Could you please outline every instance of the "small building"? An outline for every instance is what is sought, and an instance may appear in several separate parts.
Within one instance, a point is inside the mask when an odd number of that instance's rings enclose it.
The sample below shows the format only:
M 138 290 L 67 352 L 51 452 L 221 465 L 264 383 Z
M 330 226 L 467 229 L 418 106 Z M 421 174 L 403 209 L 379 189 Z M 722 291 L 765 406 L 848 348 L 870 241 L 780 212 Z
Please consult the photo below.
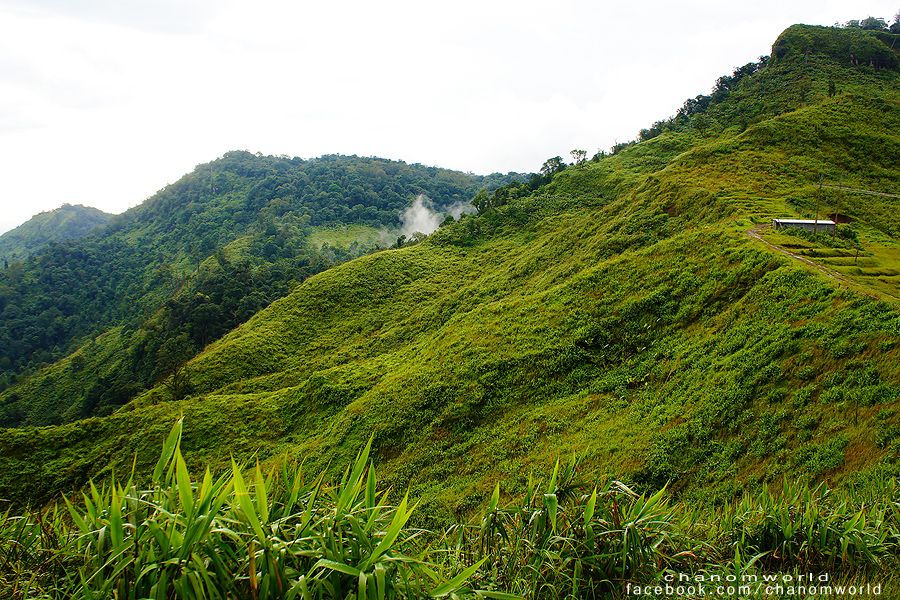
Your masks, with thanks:
M 811 220 L 807 219 L 794 219 L 772 218 L 772 225 L 774 229 L 791 228 L 797 228 L 812 231 L 833 234 L 835 226 L 834 221 L 826 219 Z

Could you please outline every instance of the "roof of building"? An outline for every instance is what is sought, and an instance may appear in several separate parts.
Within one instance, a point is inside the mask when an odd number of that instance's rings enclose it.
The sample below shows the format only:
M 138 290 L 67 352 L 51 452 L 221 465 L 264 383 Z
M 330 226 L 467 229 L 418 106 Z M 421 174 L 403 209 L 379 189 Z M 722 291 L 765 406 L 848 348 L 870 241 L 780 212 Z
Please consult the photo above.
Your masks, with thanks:
M 834 225 L 834 221 L 827 219 L 812 220 L 810 219 L 793 219 L 777 218 L 773 218 L 773 222 L 774 221 L 785 224 L 807 224 L 814 225 L 812 224 Z

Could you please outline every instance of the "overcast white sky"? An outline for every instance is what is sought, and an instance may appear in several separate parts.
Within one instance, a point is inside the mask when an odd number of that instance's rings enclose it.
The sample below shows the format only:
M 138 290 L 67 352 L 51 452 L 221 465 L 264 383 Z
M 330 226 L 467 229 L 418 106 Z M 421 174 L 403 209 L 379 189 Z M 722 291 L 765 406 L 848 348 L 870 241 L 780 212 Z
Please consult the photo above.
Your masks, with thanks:
M 0 233 L 65 202 L 83 204 L 118 214 L 199 165 L 234 149 L 309 158 L 329 153 L 372 155 L 477 173 L 537 171 L 545 159 L 578 148 L 592 153 L 634 138 L 641 128 L 673 115 L 686 98 L 709 92 L 718 77 L 769 52 L 778 34 L 793 23 L 828 25 L 873 16 L 892 21 L 900 3 L 877 0 L 740 0 L 625 1 L 593 0 L 460 0 L 438 4 L 420 0 L 313 2 L 304 0 L 0 0 Z

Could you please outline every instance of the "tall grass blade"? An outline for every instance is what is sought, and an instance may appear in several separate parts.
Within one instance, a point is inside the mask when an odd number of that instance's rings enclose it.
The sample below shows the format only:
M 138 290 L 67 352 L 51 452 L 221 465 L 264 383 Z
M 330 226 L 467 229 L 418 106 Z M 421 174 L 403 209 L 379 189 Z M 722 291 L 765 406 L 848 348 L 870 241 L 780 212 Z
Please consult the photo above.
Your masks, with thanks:
M 232 458 L 233 481 L 236 498 L 260 543 L 264 543 L 266 536 L 262 528 L 257 512 L 254 507 L 241 473 L 241 469 Z
M 169 434 L 163 446 L 160 458 L 155 467 L 152 476 L 152 481 L 160 485 L 162 475 L 170 461 L 176 447 L 179 446 L 182 433 L 184 417 L 181 417 L 175 424 Z

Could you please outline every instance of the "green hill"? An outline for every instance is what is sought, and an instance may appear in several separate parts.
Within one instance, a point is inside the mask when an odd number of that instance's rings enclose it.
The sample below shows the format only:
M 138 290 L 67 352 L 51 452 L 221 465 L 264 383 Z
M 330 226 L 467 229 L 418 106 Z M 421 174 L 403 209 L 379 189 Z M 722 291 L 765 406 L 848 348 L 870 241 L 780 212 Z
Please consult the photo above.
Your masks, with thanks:
M 96 228 L 104 225 L 114 216 L 94 208 L 77 205 L 63 204 L 60 208 L 40 213 L 18 227 L 0 235 L 0 259 L 7 264 L 16 260 L 22 261 L 51 242 L 61 242 L 81 238 Z
M 115 217 L 95 236 L 56 243 L 0 272 L 0 426 L 50 425 L 109 413 L 178 368 L 182 362 L 311 275 L 343 261 L 395 244 L 400 237 L 413 237 L 417 215 L 435 219 L 457 213 L 482 186 L 491 189 L 520 177 L 516 174 L 480 176 L 378 158 L 334 155 L 308 160 L 232 152 L 201 166 L 131 210 Z

